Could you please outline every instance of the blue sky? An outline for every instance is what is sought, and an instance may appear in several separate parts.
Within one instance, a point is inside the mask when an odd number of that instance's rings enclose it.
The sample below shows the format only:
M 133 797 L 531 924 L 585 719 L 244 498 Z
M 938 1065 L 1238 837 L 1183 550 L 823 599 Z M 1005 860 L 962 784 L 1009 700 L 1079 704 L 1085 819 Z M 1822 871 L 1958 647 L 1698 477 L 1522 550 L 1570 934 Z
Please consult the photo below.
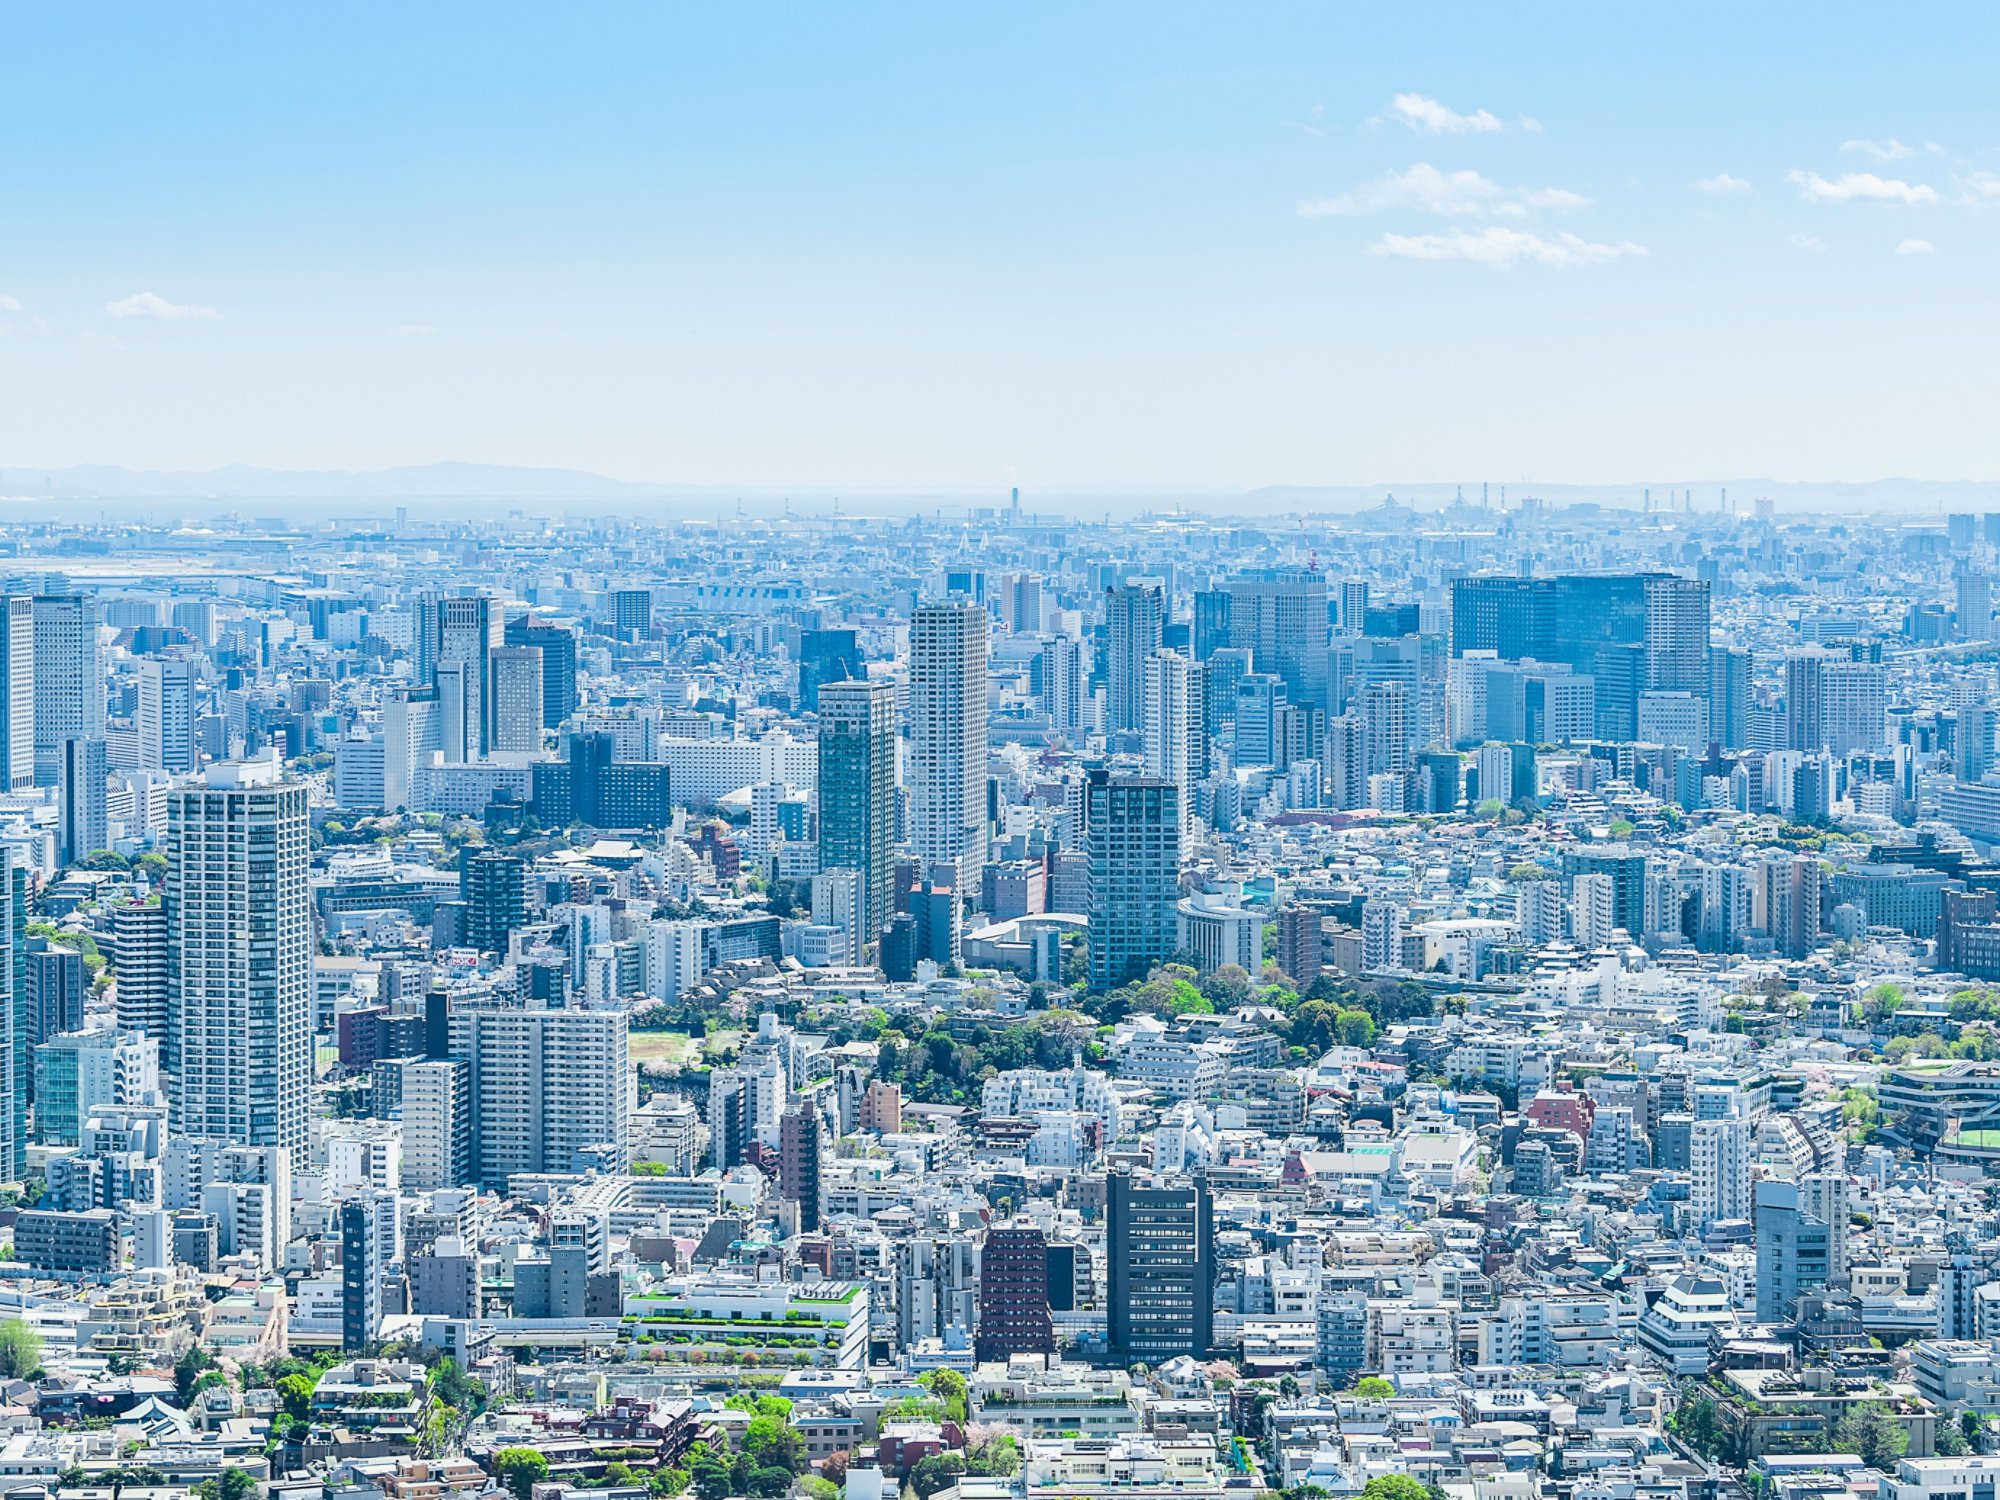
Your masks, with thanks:
M 891 489 L 1436 481 L 2000 478 L 1993 431 L 2000 195 L 1995 17 L 1984 7 L 1237 6 L 22 6 L 9 10 L 0 81 L 0 465 L 371 467 L 442 459 L 569 466 L 661 482 Z

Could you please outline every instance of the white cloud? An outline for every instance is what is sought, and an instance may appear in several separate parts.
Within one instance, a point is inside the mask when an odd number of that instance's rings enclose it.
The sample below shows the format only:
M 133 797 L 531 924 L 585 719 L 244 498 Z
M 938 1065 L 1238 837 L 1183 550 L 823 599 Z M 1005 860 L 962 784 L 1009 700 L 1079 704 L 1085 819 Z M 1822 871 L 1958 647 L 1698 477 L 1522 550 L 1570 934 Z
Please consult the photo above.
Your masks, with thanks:
M 107 332 L 93 331 L 86 331 L 81 334 L 81 342 L 87 347 L 115 350 L 122 350 L 127 346 L 115 335 Z
M 1504 271 L 1525 263 L 1556 269 L 1569 269 L 1607 264 L 1629 257 L 1648 256 L 1646 248 L 1628 241 L 1615 244 L 1591 242 L 1564 231 L 1551 236 L 1500 226 L 1491 226 L 1475 232 L 1456 227 L 1447 233 L 1412 236 L 1386 234 L 1368 250 L 1371 255 L 1434 261 L 1469 261 Z
M 1824 252 L 1828 248 L 1825 241 L 1819 237 L 1805 234 L 1793 234 L 1788 237 L 1788 243 L 1800 250 L 1810 253 Z
M 23 305 L 19 299 L 10 295 L 0 294 L 0 312 L 11 313 L 21 312 Z
M 1843 142 L 1841 150 L 1865 155 L 1876 161 L 1890 161 L 1902 159 L 1914 154 L 1915 149 L 1893 138 L 1886 141 L 1856 139 Z
M 1589 206 L 1590 198 L 1564 189 L 1507 190 L 1473 170 L 1446 172 L 1421 162 L 1403 172 L 1392 172 L 1365 184 L 1349 195 L 1300 203 L 1297 212 L 1307 218 L 1365 214 L 1393 208 L 1413 208 L 1442 216 L 1479 216 L 1489 213 L 1505 217 L 1524 217 L 1534 209 L 1566 211 Z
M 1539 119 L 1529 116 L 1521 116 L 1518 120 L 1519 126 L 1524 132 L 1539 133 L 1545 128 Z
M 1788 179 L 1799 186 L 1801 197 L 1804 201 L 1838 203 L 1856 201 L 1892 202 L 1907 205 L 1930 204 L 1937 202 L 1939 196 L 1933 188 L 1924 184 L 1913 184 L 1897 179 L 1885 179 L 1872 173 L 1846 173 L 1831 181 L 1813 172 L 1793 171 Z
M 105 312 L 112 317 L 122 319 L 137 317 L 148 317 L 166 321 L 189 321 L 214 319 L 220 316 L 216 309 L 199 305 L 171 303 L 151 292 L 143 292 L 106 304 Z
M 434 325 L 405 323 L 396 325 L 390 329 L 391 336 L 402 338 L 425 337 L 436 334 L 438 330 Z
M 1977 170 L 1959 176 L 1954 179 L 1962 191 L 1959 201 L 1962 205 L 1975 206 L 1984 200 L 2000 198 L 2000 174 L 1984 170 Z
M 1723 171 L 1712 177 L 1698 180 L 1695 185 L 1698 190 L 1714 196 L 1738 196 L 1754 194 L 1755 190 L 1751 183 Z
M 1930 241 L 1916 238 L 1906 238 L 1897 245 L 1894 253 L 1899 256 L 1918 256 L 1935 254 L 1935 247 Z
M 1503 131 L 1506 126 L 1487 110 L 1479 109 L 1468 115 L 1460 113 L 1434 99 L 1414 92 L 1395 95 L 1389 110 L 1393 117 L 1419 133 L 1491 133 Z

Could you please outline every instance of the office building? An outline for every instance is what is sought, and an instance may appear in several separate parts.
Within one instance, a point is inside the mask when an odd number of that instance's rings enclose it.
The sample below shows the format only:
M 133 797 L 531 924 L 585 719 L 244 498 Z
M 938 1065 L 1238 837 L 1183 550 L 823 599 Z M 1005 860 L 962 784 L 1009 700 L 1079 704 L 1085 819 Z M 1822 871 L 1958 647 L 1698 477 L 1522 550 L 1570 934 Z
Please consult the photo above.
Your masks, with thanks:
M 1155 1366 L 1178 1355 L 1206 1359 L 1212 1343 L 1212 1308 L 1215 1274 L 1210 1197 L 1206 1180 L 1198 1175 L 1188 1187 L 1136 1187 L 1128 1169 L 1111 1173 L 1107 1183 L 1108 1342 L 1114 1358 L 1121 1363 L 1143 1362 Z
M 822 1160 L 825 1150 L 825 1130 L 818 1108 L 809 1100 L 800 1100 L 782 1115 L 779 1160 L 779 1190 L 782 1197 L 798 1204 L 798 1232 L 811 1233 L 819 1228 L 824 1217 L 825 1185 Z
M 527 914 L 527 873 L 525 863 L 517 856 L 490 849 L 460 858 L 460 899 L 466 904 L 464 945 L 482 952 L 506 953 L 512 933 L 525 923 Z
M 830 684 L 865 678 L 867 674 L 855 631 L 851 629 L 809 629 L 801 631 L 798 658 L 798 705 L 801 712 L 819 711 L 821 690 Z
M 973 1355 L 978 1362 L 1005 1361 L 1018 1354 L 1048 1356 L 1056 1352 L 1049 1293 L 1050 1248 L 1042 1229 L 1026 1226 L 989 1229 L 980 1255 L 978 1322 Z
M 1044 644 L 1041 655 L 1042 693 L 1044 707 L 1052 731 L 1072 746 L 1079 746 L 1091 723 L 1090 658 L 1085 642 L 1070 636 L 1058 636 Z
M 139 768 L 177 772 L 193 770 L 197 760 L 194 732 L 195 663 L 186 657 L 148 657 L 140 659 L 137 717 Z
M 1093 767 L 1087 781 L 1087 839 L 1090 857 L 1090 956 L 1092 989 L 1106 990 L 1139 978 L 1173 953 L 1176 941 L 1181 818 L 1180 789 L 1170 782 L 1150 777 L 1113 777 L 1107 768 Z
M 528 647 L 540 651 L 543 677 L 541 698 L 542 728 L 558 729 L 578 707 L 577 668 L 577 636 L 574 627 L 539 620 L 525 615 L 507 622 L 503 632 L 503 645 L 510 647 Z
M 58 805 L 57 837 L 58 859 L 63 864 L 74 864 L 110 846 L 107 797 L 108 767 L 106 741 L 100 737 L 69 736 L 63 740 L 58 750 L 56 782 Z
M 1312 569 L 1274 569 L 1242 573 L 1229 581 L 1229 646 L 1249 651 L 1259 671 L 1276 674 L 1285 685 L 1289 702 L 1331 713 L 1337 705 L 1332 701 L 1328 649 L 1329 624 L 1327 583 L 1323 575 Z
M 1760 1323 L 1781 1323 L 1793 1318 L 1800 1295 L 1825 1287 L 1830 1275 L 1831 1231 L 1828 1225 L 1805 1210 L 1797 1183 L 1779 1180 L 1760 1181 L 1755 1188 L 1754 1230 L 1757 1281 L 1756 1314 Z
M 393 1201 L 385 1205 L 371 1195 L 348 1199 L 339 1206 L 338 1219 L 341 1250 L 341 1347 L 344 1354 L 361 1355 L 372 1351 L 381 1331 L 383 1309 L 382 1282 L 385 1266 L 380 1254 L 382 1212 L 394 1213 Z
M 471 1068 L 467 1061 L 446 1057 L 428 1057 L 377 1065 L 394 1069 L 398 1076 L 399 1104 L 395 1112 L 402 1125 L 403 1156 L 402 1177 L 404 1187 L 419 1191 L 456 1187 L 473 1181 Z
M 1710 651 L 1709 724 L 1711 740 L 1724 750 L 1740 750 L 1748 747 L 1751 712 L 1754 705 L 1752 693 L 1752 661 L 1748 650 L 1717 644 Z
M 20 1181 L 26 1177 L 29 1140 L 29 1109 L 32 1086 L 32 1056 L 26 1005 L 25 952 L 28 892 L 26 876 L 14 852 L 0 848 L 0 1181 Z
M 1837 756 L 1879 748 L 1886 740 L 1886 671 L 1879 660 L 1866 660 L 1818 646 L 1788 652 L 1785 663 L 1787 745 L 1794 750 L 1811 753 L 1823 750 Z
M 1968 568 L 1957 576 L 1955 589 L 1956 595 L 1955 621 L 1958 639 L 1970 642 L 1986 642 L 1994 639 L 1992 575 Z
M 495 752 L 535 752 L 543 747 L 545 670 L 539 647 L 503 645 L 494 649 L 490 657 L 493 704 L 490 748 Z
M 36 1139 L 45 1145 L 78 1146 L 85 1123 L 100 1108 L 148 1105 L 158 1102 L 161 1084 L 157 1041 L 140 1033 L 101 1027 L 53 1035 L 36 1044 L 33 1054 Z
M 1157 583 L 1141 582 L 1110 588 L 1105 595 L 1107 627 L 1106 696 L 1106 733 L 1143 732 L 1145 721 L 1146 666 L 1149 660 L 1162 648 L 1166 609 L 1164 592 Z
M 910 752 L 908 773 L 912 839 L 918 859 L 931 871 L 947 865 L 957 871 L 953 884 L 961 896 L 979 890 L 979 873 L 987 857 L 988 615 L 972 600 L 958 598 L 917 607 L 910 628 L 909 691 Z
M 176 1132 L 283 1150 L 301 1167 L 306 1157 L 312 1064 L 310 997 L 313 944 L 308 871 L 307 794 L 304 784 L 283 780 L 276 759 L 224 763 L 211 768 L 204 783 L 170 791 L 166 886 L 169 1053 L 174 1060 Z
M 100 613 L 94 596 L 66 595 L 36 595 L 33 600 L 34 740 L 38 785 L 55 785 L 63 745 L 71 738 L 95 739 L 104 735 L 106 698 L 103 663 L 98 636 Z
M 853 870 L 861 879 L 858 933 L 863 945 L 878 940 L 891 906 L 896 825 L 896 744 L 894 688 L 887 680 L 856 679 L 828 682 L 819 687 L 818 783 L 819 861 L 822 871 Z
M 451 1055 L 470 1064 L 474 1176 L 481 1185 L 501 1191 L 516 1173 L 573 1172 L 592 1162 L 620 1171 L 630 1158 L 629 1119 L 630 1072 L 627 1019 L 623 1012 L 531 1007 L 522 1009 L 480 1006 L 452 1010 L 450 1017 Z
M 90 976 L 81 950 L 40 937 L 29 937 L 26 944 L 25 961 L 27 1026 L 31 1045 L 83 1027 L 86 1002 L 90 987 Z
M 35 639 L 33 600 L 25 595 L 0 595 L 0 791 L 23 791 L 35 785 L 36 720 L 35 715 L 36 678 L 34 649 Z
M 1190 687 L 1199 677 L 1186 657 L 1177 652 L 1160 650 L 1144 661 L 1143 713 L 1144 763 L 1147 776 L 1172 783 L 1180 789 L 1180 803 L 1184 824 L 1191 811 L 1190 787 L 1200 772 L 1194 764 L 1194 745 L 1199 737 L 1199 690 Z
M 439 600 L 437 673 L 442 701 L 447 701 L 447 759 L 484 760 L 493 746 L 495 704 L 492 679 L 494 653 L 504 645 L 504 621 L 498 600 L 486 595 Z M 451 755 L 451 727 L 462 726 L 461 755 Z M 458 668 L 452 673 L 443 672 L 446 666 Z
M 171 1072 L 176 1068 L 169 1023 L 168 911 L 163 901 L 130 901 L 114 907 L 112 915 L 115 950 L 115 1013 L 119 1030 L 142 1033 L 158 1043 L 162 1067 Z

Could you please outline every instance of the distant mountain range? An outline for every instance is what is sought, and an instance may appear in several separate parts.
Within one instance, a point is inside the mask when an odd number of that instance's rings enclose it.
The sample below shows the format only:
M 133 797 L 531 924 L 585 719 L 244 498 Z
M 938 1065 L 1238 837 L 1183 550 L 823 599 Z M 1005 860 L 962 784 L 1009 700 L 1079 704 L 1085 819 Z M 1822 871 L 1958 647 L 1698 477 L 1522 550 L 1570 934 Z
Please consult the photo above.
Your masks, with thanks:
M 806 485 L 791 489 L 632 482 L 576 470 L 447 462 L 367 471 L 305 471 L 235 465 L 208 471 L 151 471 L 96 464 L 50 469 L 0 467 L 0 508 L 57 500 L 91 502 L 122 513 L 144 512 L 163 503 L 208 501 L 231 505 L 308 500 L 474 512 L 481 501 L 599 502 L 614 510 L 670 509 L 711 516 L 724 506 L 769 515 L 789 507 L 800 514 L 881 514 L 1005 506 L 1006 491 L 955 488 L 923 491 Z M 1616 484 L 1428 483 L 1262 487 L 1246 491 L 1143 483 L 1065 486 L 1032 490 L 1021 498 L 1024 512 L 1085 518 L 1178 510 L 1245 517 L 1369 511 L 1389 501 L 1424 512 L 1482 504 L 1513 509 L 1530 496 L 1553 508 L 1587 504 L 1639 511 L 1649 490 L 1654 510 L 1680 509 L 1689 494 L 1696 512 L 1717 512 L 1726 492 L 1738 514 L 1748 514 L 1757 499 L 1770 499 L 1779 511 L 1934 516 L 1951 511 L 2000 510 L 2000 481 L 1879 480 L 1860 482 L 1782 482 L 1754 479 L 1708 480 Z
M 150 471 L 101 464 L 52 469 L 0 468 L 0 497 L 53 496 L 102 499 L 278 499 L 293 498 L 358 499 L 635 497 L 662 493 L 662 487 L 636 484 L 578 471 L 447 462 L 370 471 L 306 471 L 235 465 L 209 471 Z

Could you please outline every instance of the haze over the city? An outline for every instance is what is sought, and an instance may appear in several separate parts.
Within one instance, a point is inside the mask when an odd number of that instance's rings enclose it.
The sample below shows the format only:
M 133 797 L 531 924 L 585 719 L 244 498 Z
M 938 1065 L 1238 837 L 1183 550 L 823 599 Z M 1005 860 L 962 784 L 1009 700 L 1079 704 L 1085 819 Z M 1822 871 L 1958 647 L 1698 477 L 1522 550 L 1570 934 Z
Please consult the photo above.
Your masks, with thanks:
M 2000 478 L 1991 438 L 2000 186 L 1992 16 L 1980 6 L 1580 8 L 1110 5 L 963 7 L 353 6 L 330 8 L 14 8 L 1 61 L 0 491 L 41 491 L 6 478 L 88 464 L 151 470 L 368 470 L 441 461 L 572 469 L 652 486 L 838 493 L 1239 493 L 1267 486 L 1648 485 Z

